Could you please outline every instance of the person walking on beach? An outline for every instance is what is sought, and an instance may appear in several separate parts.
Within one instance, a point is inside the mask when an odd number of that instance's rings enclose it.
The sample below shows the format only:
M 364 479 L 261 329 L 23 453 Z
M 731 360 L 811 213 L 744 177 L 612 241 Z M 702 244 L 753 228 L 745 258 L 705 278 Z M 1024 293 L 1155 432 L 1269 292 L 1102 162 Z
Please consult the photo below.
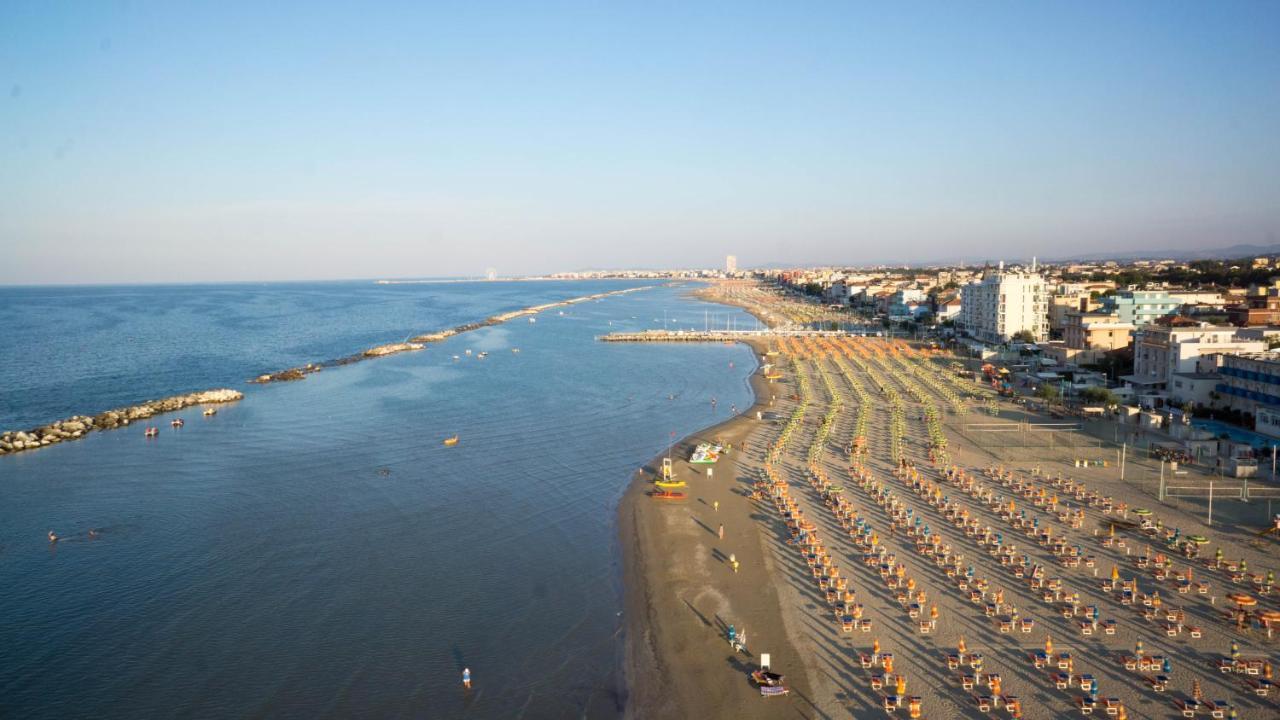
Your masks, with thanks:
M 724 536 L 724 525 L 720 524 L 718 528 L 718 533 L 719 539 L 723 540 Z
M 464 668 L 462 676 L 462 681 L 465 689 L 471 689 L 471 673 L 469 668 Z
M 713 510 L 718 512 L 719 503 L 718 500 L 717 501 L 713 501 Z

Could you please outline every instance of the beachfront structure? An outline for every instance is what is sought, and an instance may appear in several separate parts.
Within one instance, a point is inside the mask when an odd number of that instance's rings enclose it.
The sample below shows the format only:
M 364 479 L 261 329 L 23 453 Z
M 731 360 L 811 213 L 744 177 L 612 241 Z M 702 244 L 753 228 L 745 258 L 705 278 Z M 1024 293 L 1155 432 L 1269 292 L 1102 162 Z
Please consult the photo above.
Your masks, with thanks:
M 1266 350 L 1266 343 L 1237 337 L 1235 328 L 1205 325 L 1187 326 L 1173 326 L 1152 324 L 1138 330 L 1134 337 L 1134 374 L 1121 378 L 1136 388 L 1155 390 L 1164 389 L 1175 373 L 1193 373 L 1216 372 L 1222 357 L 1231 354 L 1261 352 Z
M 988 272 L 981 280 L 962 286 L 960 323 L 964 330 L 980 341 L 996 344 L 1006 342 L 1025 329 L 1037 343 L 1048 338 L 1047 305 L 1044 280 L 1039 274 L 1032 272 L 1005 272 L 1002 262 L 997 272 Z
M 1222 357 L 1222 364 L 1219 370 L 1220 379 L 1215 388 L 1222 400 L 1231 407 L 1257 416 L 1259 408 L 1269 407 L 1280 414 L 1280 352 L 1262 352 L 1229 354 Z M 1280 426 L 1268 428 L 1269 435 L 1280 432 Z
M 725 271 L 729 274 L 737 273 L 737 259 L 735 255 L 727 255 L 725 262 Z
M 1177 314 L 1184 302 L 1182 298 L 1173 296 L 1166 290 L 1143 291 L 1134 290 L 1118 292 L 1114 295 L 1102 297 L 1103 311 L 1117 316 L 1119 322 L 1131 324 L 1136 327 L 1142 327 L 1159 318 Z

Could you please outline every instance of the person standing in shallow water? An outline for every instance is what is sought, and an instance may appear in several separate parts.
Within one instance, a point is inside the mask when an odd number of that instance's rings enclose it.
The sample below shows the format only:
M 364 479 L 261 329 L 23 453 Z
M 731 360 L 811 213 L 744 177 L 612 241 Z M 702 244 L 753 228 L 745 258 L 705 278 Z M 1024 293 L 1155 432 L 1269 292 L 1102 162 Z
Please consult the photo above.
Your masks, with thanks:
M 465 689 L 471 689 L 471 673 L 469 668 L 464 668 L 462 676 L 462 681 Z

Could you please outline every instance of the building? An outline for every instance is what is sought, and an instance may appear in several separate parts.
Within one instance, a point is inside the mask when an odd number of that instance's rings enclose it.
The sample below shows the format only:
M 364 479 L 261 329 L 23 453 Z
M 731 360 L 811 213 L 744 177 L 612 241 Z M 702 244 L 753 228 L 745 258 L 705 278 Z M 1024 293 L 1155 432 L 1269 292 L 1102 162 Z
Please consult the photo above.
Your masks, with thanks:
M 737 260 L 735 255 L 727 255 L 725 262 L 725 271 L 729 274 L 737 273 Z
M 1033 272 L 1006 272 L 1002 262 L 997 272 L 987 272 L 982 279 L 962 287 L 960 323 L 964 330 L 981 341 L 994 344 L 1007 342 L 1022 331 L 1027 331 L 1037 343 L 1048 338 L 1047 301 L 1044 278 Z
M 1225 355 L 1266 351 L 1266 342 L 1236 337 L 1236 328 L 1204 325 L 1184 326 L 1160 324 L 1150 324 L 1134 333 L 1134 373 L 1122 379 L 1139 389 L 1157 390 L 1166 387 L 1171 377 L 1177 373 L 1201 373 L 1217 371 L 1219 363 Z
M 924 291 L 916 288 L 901 288 L 892 294 L 888 302 L 887 313 L 891 319 L 916 319 L 921 313 L 921 307 L 928 297 Z M 924 311 L 928 310 L 928 306 L 923 306 Z
M 1065 347 L 1080 352 L 1076 357 L 1076 362 L 1083 363 L 1098 362 L 1106 353 L 1126 348 L 1130 345 L 1135 327 L 1130 323 L 1120 322 L 1115 315 L 1074 311 L 1069 311 L 1064 315 L 1063 338 Z
M 1258 417 L 1264 409 L 1271 409 L 1266 428 L 1259 430 L 1271 435 L 1280 434 L 1280 352 L 1256 352 L 1226 355 L 1222 359 L 1222 365 L 1219 369 L 1220 379 L 1215 388 L 1222 401 L 1231 407 Z M 1258 424 L 1264 424 L 1259 417 Z
M 1128 323 L 1141 328 L 1161 317 L 1176 315 L 1183 304 L 1182 299 L 1171 296 L 1169 292 L 1164 290 L 1146 291 L 1131 290 L 1119 292 L 1103 298 L 1103 308 L 1105 312 L 1116 315 L 1119 322 Z
M 1273 325 L 1280 323 L 1280 280 L 1273 280 L 1271 284 L 1251 286 L 1242 301 L 1227 307 L 1228 320 L 1231 324 L 1242 327 L 1249 327 Z

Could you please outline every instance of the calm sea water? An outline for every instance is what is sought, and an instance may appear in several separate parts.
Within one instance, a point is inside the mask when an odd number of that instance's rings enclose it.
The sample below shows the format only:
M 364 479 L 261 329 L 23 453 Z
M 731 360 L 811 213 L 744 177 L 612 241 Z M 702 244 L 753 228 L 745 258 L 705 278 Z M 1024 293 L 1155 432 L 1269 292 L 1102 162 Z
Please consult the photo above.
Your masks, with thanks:
M 84 440 L 0 459 L 0 718 L 248 717 L 613 717 L 626 700 L 619 673 L 621 612 L 615 525 L 616 502 L 635 469 L 664 446 L 671 431 L 682 435 L 726 418 L 731 405 L 746 407 L 754 358 L 746 347 L 613 345 L 593 341 L 600 332 L 651 327 L 663 316 L 700 327 L 704 310 L 727 312 L 687 298 L 684 289 L 662 288 L 596 302 L 464 335 L 425 350 L 321 372 L 301 382 L 258 387 L 208 420 L 188 411 L 186 427 L 146 441 L 138 428 L 94 434 Z M 25 380 L 7 337 L 1 379 L 6 395 L 6 425 L 234 381 L 264 370 L 340 355 L 364 346 L 534 303 L 621 287 L 605 283 L 364 287 L 358 285 L 10 290 L 59 308 L 85 307 L 84 318 L 18 334 L 17 345 L 66 371 Z M 475 672 L 475 689 L 463 693 L 459 674 L 465 665 Z M 43 536 L 52 528 L 65 538 L 52 547 Z M 445 449 L 440 440 L 456 432 L 460 445 Z

